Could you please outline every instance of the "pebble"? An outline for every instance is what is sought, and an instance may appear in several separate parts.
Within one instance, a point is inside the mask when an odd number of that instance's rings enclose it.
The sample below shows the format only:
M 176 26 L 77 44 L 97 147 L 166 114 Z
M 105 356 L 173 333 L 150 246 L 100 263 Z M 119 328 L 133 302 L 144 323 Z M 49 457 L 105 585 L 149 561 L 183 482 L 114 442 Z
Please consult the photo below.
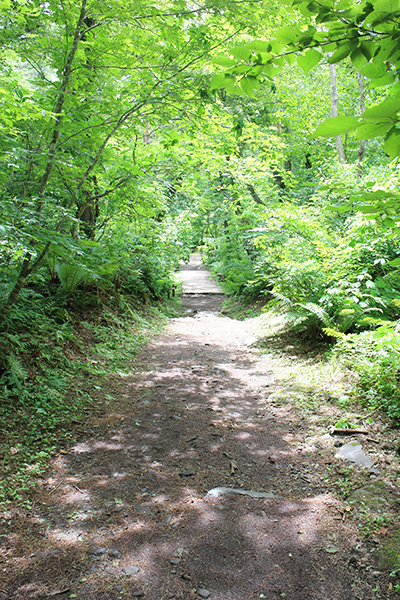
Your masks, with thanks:
M 138 573 L 139 572 L 139 568 L 135 566 L 127 566 L 122 568 L 123 572 L 127 575 L 133 575 Z
M 115 586 L 114 587 L 115 591 L 120 592 L 122 592 L 122 588 L 123 590 L 122 586 L 117 585 Z
M 96 574 L 100 571 L 99 570 L 97 567 L 93 566 L 89 569 L 88 573 L 91 574 Z
M 139 591 L 135 591 L 132 593 L 132 597 L 136 598 L 144 596 L 144 593 L 142 591 L 138 590 Z
M 211 594 L 211 592 L 206 589 L 198 589 L 197 592 L 197 594 L 201 597 L 205 599 L 209 598 L 209 597 Z
M 174 558 L 170 560 L 170 563 L 173 565 L 179 565 L 181 562 L 182 561 L 178 558 Z
M 108 555 L 111 557 L 115 558 L 119 558 L 121 557 L 121 553 L 118 550 L 112 549 L 108 551 Z
M 194 470 L 190 469 L 186 469 L 188 470 L 181 471 L 179 472 L 179 476 L 183 477 L 187 477 L 194 476 L 196 474 Z
M 104 554 L 105 553 L 107 549 L 104 547 L 100 547 L 91 551 L 91 554 L 96 556 L 100 556 Z

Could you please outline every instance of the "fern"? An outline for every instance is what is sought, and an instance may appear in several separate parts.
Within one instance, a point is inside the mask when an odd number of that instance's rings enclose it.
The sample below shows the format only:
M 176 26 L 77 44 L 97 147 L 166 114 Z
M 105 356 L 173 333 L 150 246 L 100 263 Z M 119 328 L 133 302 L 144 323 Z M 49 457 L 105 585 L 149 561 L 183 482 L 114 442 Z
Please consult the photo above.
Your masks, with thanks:
M 10 378 L 10 383 L 16 385 L 21 391 L 25 382 L 28 377 L 28 374 L 22 362 L 14 354 L 10 354 L 7 358 L 7 363 L 9 368 Z
M 82 267 L 77 265 L 67 264 L 59 264 L 56 266 L 56 270 L 64 290 L 67 294 L 74 292 L 79 285 L 87 280 L 88 274 L 86 270 Z
M 343 339 L 345 336 L 346 335 L 342 332 L 341 332 L 334 328 L 326 327 L 322 329 L 324 330 L 323 331 L 327 336 L 337 340 Z
M 306 314 L 314 315 L 319 321 L 327 327 L 332 326 L 332 321 L 328 314 L 322 307 L 311 302 L 304 304 L 295 304 L 302 308 L 306 311 Z

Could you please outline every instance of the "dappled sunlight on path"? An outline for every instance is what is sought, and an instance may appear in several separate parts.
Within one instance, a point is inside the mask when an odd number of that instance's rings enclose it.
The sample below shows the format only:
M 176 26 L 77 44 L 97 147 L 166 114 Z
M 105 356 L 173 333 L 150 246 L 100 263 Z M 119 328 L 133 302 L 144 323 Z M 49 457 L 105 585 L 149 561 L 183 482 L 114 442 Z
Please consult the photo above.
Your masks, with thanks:
M 363 581 L 347 565 L 355 544 L 354 534 L 342 520 L 342 505 L 325 489 L 318 465 L 323 462 L 323 450 L 316 445 L 310 447 L 298 430 L 299 415 L 291 405 L 269 403 L 269 396 L 280 385 L 271 369 L 264 370 L 257 354 L 242 342 L 249 336 L 249 323 L 234 321 L 215 312 L 215 298 L 211 310 L 172 320 L 166 332 L 158 337 L 141 353 L 133 373 L 109 383 L 117 400 L 109 402 L 110 412 L 98 421 L 98 434 L 73 444 L 67 454 L 59 454 L 31 512 L 24 515 L 19 534 L 18 513 L 8 516 L 16 532 L 4 554 L 15 577 L 12 589 L 4 590 L 4 598 L 31 598 L 60 597 L 96 600 L 143 597 L 153 600 L 203 598 L 214 600 L 245 600 L 256 598 L 303 600 L 353 599 L 355 586 L 361 598 L 368 598 Z M 271 493 L 270 499 L 247 495 L 206 495 L 216 486 Z M 126 399 L 116 397 L 120 385 L 129 391 Z M 22 539 L 28 528 L 31 535 Z

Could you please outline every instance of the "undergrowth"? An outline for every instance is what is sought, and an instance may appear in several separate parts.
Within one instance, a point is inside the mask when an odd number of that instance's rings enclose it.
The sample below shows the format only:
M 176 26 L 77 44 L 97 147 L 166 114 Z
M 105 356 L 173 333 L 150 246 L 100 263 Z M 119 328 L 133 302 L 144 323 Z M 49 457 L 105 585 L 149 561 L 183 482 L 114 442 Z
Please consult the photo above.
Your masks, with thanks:
M 3 459 L 0 465 L 0 506 L 13 502 L 24 503 L 29 506 L 29 493 L 35 485 L 37 478 L 46 468 L 52 454 L 72 441 L 74 425 L 80 422 L 84 414 L 93 410 L 102 381 L 112 374 L 126 368 L 149 337 L 157 331 L 166 315 L 177 314 L 176 302 L 172 302 L 146 306 L 127 296 L 123 296 L 123 303 L 110 296 L 101 305 L 89 307 L 85 310 L 77 309 L 74 296 L 70 297 L 69 306 L 59 307 L 50 298 L 45 299 L 32 293 L 27 296 L 24 306 L 15 311 L 7 332 L 3 334 L 0 349 L 2 369 L 0 380 L 1 391 L 0 410 L 0 443 Z

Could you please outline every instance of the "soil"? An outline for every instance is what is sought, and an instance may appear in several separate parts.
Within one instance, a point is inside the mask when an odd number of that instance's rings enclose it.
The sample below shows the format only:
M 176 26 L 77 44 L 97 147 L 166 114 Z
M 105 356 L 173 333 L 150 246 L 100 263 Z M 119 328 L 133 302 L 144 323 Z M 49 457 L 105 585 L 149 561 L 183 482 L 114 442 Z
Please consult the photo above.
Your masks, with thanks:
M 79 441 L 56 456 L 51 469 L 32 499 L 32 509 L 13 509 L 3 514 L 0 562 L 0 600 L 56 598 L 94 599 L 143 598 L 153 600 L 209 598 L 213 600 L 287 599 L 294 600 L 350 600 L 394 597 L 393 587 L 387 571 L 378 571 L 373 560 L 373 542 L 360 535 L 350 509 L 336 494 L 336 477 L 345 477 L 343 462 L 335 458 L 334 440 L 320 424 L 321 418 L 293 401 L 299 390 L 283 383 L 274 367 L 274 359 L 255 348 L 249 321 L 236 321 L 218 313 L 223 297 L 194 295 L 183 297 L 184 313 L 142 351 L 128 373 L 121 373 L 103 385 L 104 405 L 74 432 Z M 233 488 L 243 493 L 209 493 L 216 488 Z M 360 468 L 361 479 L 369 481 L 377 476 Z

